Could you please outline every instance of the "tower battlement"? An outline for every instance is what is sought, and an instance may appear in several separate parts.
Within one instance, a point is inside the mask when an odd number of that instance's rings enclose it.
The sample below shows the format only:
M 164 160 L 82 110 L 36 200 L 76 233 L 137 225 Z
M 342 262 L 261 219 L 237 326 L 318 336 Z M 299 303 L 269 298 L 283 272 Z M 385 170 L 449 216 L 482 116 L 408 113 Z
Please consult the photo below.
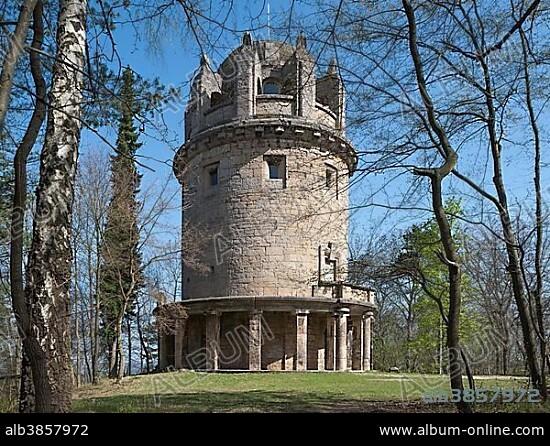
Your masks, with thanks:
M 230 122 L 272 116 L 300 118 L 313 124 L 323 125 L 344 137 L 345 115 L 344 93 L 341 80 L 332 63 L 324 75 L 317 78 L 315 61 L 307 50 L 305 38 L 299 37 L 296 46 L 276 41 L 253 41 L 248 33 L 244 36 L 242 45 L 232 52 L 215 71 L 206 56 L 202 57 L 199 71 L 193 81 L 190 98 L 185 115 L 185 139 L 189 140 L 206 129 Z

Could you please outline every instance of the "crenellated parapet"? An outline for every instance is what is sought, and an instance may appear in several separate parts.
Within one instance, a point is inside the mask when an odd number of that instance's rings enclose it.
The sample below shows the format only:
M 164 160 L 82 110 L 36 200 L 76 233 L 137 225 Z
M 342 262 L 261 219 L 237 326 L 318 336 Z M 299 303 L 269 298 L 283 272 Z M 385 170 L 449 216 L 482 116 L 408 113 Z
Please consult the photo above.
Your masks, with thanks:
M 325 75 L 317 78 L 315 61 L 307 49 L 305 37 L 300 36 L 295 47 L 282 42 L 272 41 L 254 41 L 248 33 L 243 39 L 242 45 L 232 52 L 215 72 L 205 55 L 203 56 L 199 70 L 193 82 L 190 99 L 185 115 L 185 140 L 189 139 L 209 128 L 233 121 L 244 120 L 265 115 L 287 117 L 295 117 L 320 124 L 343 135 L 345 110 L 344 93 L 341 80 L 332 63 Z

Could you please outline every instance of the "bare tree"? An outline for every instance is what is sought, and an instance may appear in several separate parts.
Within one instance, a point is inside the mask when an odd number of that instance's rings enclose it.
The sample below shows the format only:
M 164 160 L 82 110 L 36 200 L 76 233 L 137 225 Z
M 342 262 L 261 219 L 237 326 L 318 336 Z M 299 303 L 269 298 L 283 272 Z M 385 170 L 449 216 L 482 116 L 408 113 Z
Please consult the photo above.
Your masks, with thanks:
M 37 0 L 25 0 L 22 3 L 18 19 L 16 23 L 16 28 L 10 40 L 8 48 L 4 55 L 2 66 L 2 70 L 0 74 L 0 132 L 3 131 L 5 120 L 9 105 L 15 72 L 16 65 L 23 48 L 35 7 Z
M 46 116 L 46 85 L 43 77 L 40 56 L 44 37 L 42 0 L 37 0 L 33 15 L 33 39 L 29 55 L 31 72 L 35 87 L 36 102 L 34 110 L 23 138 L 17 149 L 14 160 L 14 192 L 12 206 L 10 250 L 10 277 L 12 304 L 18 318 L 23 340 L 25 337 L 24 332 L 30 329 L 30 324 L 25 301 L 23 264 L 23 243 L 27 190 L 27 161 L 30 153 L 35 143 Z M 25 353 L 22 367 L 21 378 L 21 389 L 20 412 L 27 412 L 32 405 L 33 397 L 33 387 L 29 361 Z
M 363 174 L 385 172 L 394 177 L 384 185 L 397 183 L 404 172 L 428 173 L 417 169 L 420 160 L 433 167 L 441 156 L 448 160 L 449 154 L 441 143 L 443 134 L 462 161 L 453 160 L 445 192 L 452 191 L 468 200 L 469 214 L 462 217 L 467 223 L 485 225 L 488 217 L 499 216 L 501 241 L 505 246 L 513 293 L 522 327 L 523 343 L 527 356 L 532 384 L 544 395 L 546 391 L 537 336 L 540 331 L 536 306 L 526 291 L 521 272 L 521 251 L 513 224 L 514 209 L 510 204 L 510 191 L 505 180 L 507 146 L 520 145 L 506 134 L 509 128 L 520 123 L 520 132 L 533 130 L 527 114 L 516 105 L 525 102 L 524 65 L 513 49 L 520 45 L 520 30 L 525 29 L 532 45 L 535 41 L 539 44 L 529 52 L 529 70 L 539 66 L 542 71 L 548 59 L 547 45 L 534 37 L 542 28 L 548 11 L 540 1 L 517 0 L 509 3 L 490 1 L 415 2 L 411 9 L 423 17 L 417 28 L 417 47 L 424 71 L 425 83 L 431 95 L 432 104 L 417 99 L 418 66 L 412 72 L 404 60 L 405 43 L 410 47 L 410 28 L 402 23 L 403 6 L 393 1 L 374 7 L 336 2 L 332 16 L 337 18 L 329 26 L 320 43 L 333 46 L 348 87 L 355 88 L 358 94 L 351 95 L 352 125 L 370 138 L 363 152 Z M 425 207 L 418 183 L 411 183 L 399 202 L 391 204 L 392 209 L 421 209 Z M 540 101 L 537 123 L 543 118 L 541 114 L 547 101 Z M 539 90 L 544 84 L 542 75 Z
M 106 41 L 111 43 L 113 52 L 111 62 L 118 57 L 111 29 L 115 9 L 126 8 L 132 23 L 146 23 L 173 17 L 164 12 L 172 8 L 187 17 L 186 25 L 198 26 L 201 20 L 214 26 L 215 21 L 203 15 L 198 4 L 166 2 L 154 11 L 147 2 L 131 4 L 120 1 L 112 8 L 89 9 L 95 15 L 91 25 L 99 28 L 90 41 L 86 42 L 87 1 L 72 2 L 60 0 L 52 10 L 58 13 L 57 21 L 45 19 L 47 23 L 53 23 L 57 29 L 56 54 L 52 55 L 42 49 L 42 0 L 24 0 L 16 22 L 3 22 L 2 26 L 17 26 L 5 51 L 0 79 L 0 131 L 4 130 L 4 124 L 13 84 L 35 101 L 34 112 L 16 156 L 16 194 L 14 198 L 12 234 L 12 267 L 14 308 L 21 328 L 26 352 L 22 387 L 21 408 L 26 411 L 67 411 L 70 407 L 69 383 L 70 367 L 70 340 L 66 324 L 72 308 L 76 312 L 74 321 L 77 334 L 77 358 L 87 360 L 86 350 L 89 346 L 92 357 L 87 366 L 93 381 L 97 379 L 100 348 L 97 341 L 98 297 L 90 308 L 91 318 L 87 319 L 81 309 L 92 302 L 90 296 L 82 293 L 75 280 L 73 307 L 68 301 L 71 266 L 79 273 L 80 265 L 71 263 L 71 240 L 70 235 L 75 173 L 82 124 L 109 145 L 108 140 L 97 129 L 109 114 L 109 106 L 116 95 L 111 80 L 104 77 L 104 61 L 110 57 L 101 52 Z M 28 155 L 36 141 L 47 106 L 49 110 L 45 141 L 42 155 L 32 243 L 24 298 L 22 230 L 25 215 L 26 167 Z M 34 92 L 23 84 L 14 83 L 17 62 L 23 49 L 29 50 L 31 72 L 35 85 Z M 51 91 L 47 98 L 40 68 L 40 56 L 46 57 L 53 67 L 53 71 L 44 75 L 51 83 Z M 159 130 L 152 118 L 144 113 L 137 117 L 141 123 Z M 162 102 L 159 95 L 143 88 L 154 108 Z M 24 47 L 33 12 L 33 41 L 30 47 Z M 19 136 L 13 127 L 9 133 L 14 142 Z M 91 344 L 86 344 L 86 326 L 92 337 Z M 82 86 L 84 79 L 89 83 L 84 92 Z M 55 342 L 60 348 L 49 348 Z M 86 60 L 86 48 L 90 49 Z M 36 405 L 33 397 L 36 390 Z
M 515 334 L 513 319 L 516 317 L 513 306 L 513 295 L 510 278 L 506 268 L 507 264 L 506 253 L 499 238 L 495 236 L 495 233 L 485 229 L 481 230 L 477 229 L 471 233 L 467 239 L 464 266 L 469 282 L 476 295 L 475 304 L 479 311 L 483 312 L 494 333 L 498 335 L 497 342 L 484 346 L 492 348 L 495 365 L 493 373 L 510 374 L 511 356 Z
M 546 367 L 550 368 L 550 357 L 547 353 L 547 345 L 545 329 L 545 321 L 543 303 L 544 275 L 543 268 L 544 222 L 543 201 L 541 183 L 541 140 L 538 121 L 538 114 L 535 109 L 531 83 L 531 66 L 539 60 L 530 61 L 530 57 L 534 52 L 524 29 L 520 26 L 519 31 L 521 42 L 521 47 L 524 88 L 524 97 L 528 112 L 529 122 L 533 135 L 534 167 L 535 213 L 535 253 L 534 258 L 535 284 L 531 291 L 527 283 L 526 289 L 532 294 L 536 313 L 537 335 L 539 344 L 541 363 L 541 374 L 542 386 L 546 389 Z M 547 398 L 547 392 L 542 394 Z
M 99 296 L 100 252 L 110 194 L 108 154 L 99 147 L 93 147 L 80 159 L 76 187 L 74 225 L 74 241 L 75 261 L 78 265 L 75 274 L 76 287 L 80 296 L 80 302 L 77 308 L 82 320 L 80 326 L 82 333 L 82 348 L 84 352 L 84 360 L 87 366 L 90 381 L 95 384 L 98 382 L 100 367 L 100 355 L 102 348 L 99 336 L 100 303 Z M 75 319 L 79 314 L 74 314 Z
M 409 47 L 414 66 L 418 87 L 426 112 L 428 122 L 431 129 L 437 137 L 437 144 L 444 159 L 443 163 L 440 167 L 430 168 L 414 168 L 414 174 L 430 178 L 432 190 L 432 206 L 439 229 L 444 252 L 440 253 L 440 259 L 447 266 L 449 274 L 449 303 L 448 312 L 441 312 L 447 326 L 447 345 L 449 357 L 449 369 L 451 388 L 463 391 L 462 375 L 461 350 L 459 334 L 462 297 L 462 273 L 461 260 L 457 250 L 449 219 L 444 207 L 442 184 L 443 180 L 450 174 L 457 164 L 458 157 L 449 140 L 446 132 L 437 119 L 437 113 L 427 88 L 426 80 L 424 76 L 424 68 L 418 48 L 415 13 L 410 1 L 403 0 L 403 6 L 407 17 L 409 36 Z M 460 412 L 471 412 L 471 406 L 462 400 L 456 404 Z
M 464 80 L 475 96 L 469 99 L 478 101 L 478 108 L 462 112 L 460 104 L 454 109 L 455 114 L 465 113 L 468 119 L 460 124 L 466 125 L 470 122 L 479 122 L 487 136 L 493 173 L 492 178 L 496 194 L 491 193 L 471 179 L 454 169 L 453 174 L 463 181 L 477 193 L 495 206 L 500 220 L 502 236 L 506 249 L 508 260 L 508 267 L 517 308 L 522 326 L 523 338 L 532 383 L 546 399 L 547 392 L 543 367 L 537 353 L 537 309 L 530 301 L 522 280 L 521 265 L 521 254 L 517 235 L 514 229 L 509 204 L 509 194 L 504 180 L 503 151 L 506 142 L 503 121 L 506 117 L 507 106 L 517 88 L 517 84 L 514 80 L 515 72 L 511 72 L 512 80 L 507 79 L 504 88 L 498 87 L 502 80 L 494 64 L 494 54 L 531 18 L 541 1 L 536 0 L 529 3 L 521 0 L 517 5 L 521 12 L 520 18 L 511 17 L 511 10 L 508 11 L 508 18 L 512 18 L 512 26 L 493 43 L 488 41 L 489 37 L 486 28 L 490 22 L 488 17 L 482 12 L 479 3 L 474 0 L 469 10 L 463 4 L 441 5 L 447 16 L 463 32 L 464 40 L 457 40 L 451 51 L 459 55 L 462 61 L 453 60 L 444 53 L 442 57 L 453 74 Z M 473 64 L 473 68 L 468 70 L 468 62 Z M 473 48 L 471 52 L 464 48 Z
M 374 286 L 376 291 L 378 309 L 377 322 L 377 335 L 374 340 L 375 344 L 374 352 L 375 366 L 381 369 L 388 369 L 396 366 L 407 371 L 423 371 L 424 361 L 419 360 L 419 352 L 414 350 L 411 345 L 418 331 L 418 320 L 419 312 L 416 307 L 421 296 L 421 290 L 419 286 L 412 278 L 395 273 L 394 266 L 403 249 L 402 231 L 396 230 L 392 232 L 383 234 L 377 231 L 375 227 L 361 230 L 362 234 L 368 233 L 371 237 L 352 237 L 350 248 L 350 269 L 349 273 L 354 283 L 358 283 L 368 286 Z

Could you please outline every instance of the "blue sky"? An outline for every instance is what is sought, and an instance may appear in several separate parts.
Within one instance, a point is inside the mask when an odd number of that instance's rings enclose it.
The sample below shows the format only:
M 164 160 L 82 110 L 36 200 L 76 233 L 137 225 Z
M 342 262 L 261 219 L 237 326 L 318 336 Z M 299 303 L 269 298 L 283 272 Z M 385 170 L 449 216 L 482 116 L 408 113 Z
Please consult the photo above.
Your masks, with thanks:
M 183 143 L 184 111 L 189 92 L 190 83 L 199 66 L 201 48 L 196 43 L 192 35 L 184 33 L 180 24 L 184 20 L 183 15 L 178 15 L 179 9 L 173 9 L 174 16 L 163 19 L 164 30 L 154 29 L 160 36 L 156 39 L 151 39 L 151 35 L 141 26 L 137 30 L 131 25 L 118 25 L 113 32 L 122 66 L 128 65 L 143 77 L 151 79 L 158 78 L 162 84 L 181 89 L 183 101 L 172 101 L 161 116 L 169 131 L 169 142 L 158 140 L 158 136 L 151 126 L 146 125 L 146 130 L 140 139 L 143 143 L 140 153 L 140 162 L 146 165 L 149 169 L 140 168 L 143 175 L 143 190 L 156 183 L 160 184 L 165 178 L 172 178 L 174 187 L 178 186 L 171 169 L 171 165 L 175 151 Z M 270 32 L 264 28 L 268 24 L 267 4 L 262 1 L 248 2 L 236 0 L 234 12 L 227 19 L 228 26 L 240 30 L 251 29 L 255 39 L 275 38 L 276 31 Z M 216 47 L 209 45 L 204 47 L 214 67 L 218 66 L 232 50 L 240 44 L 242 33 L 224 32 L 220 31 L 215 37 Z M 271 24 L 287 14 L 291 2 L 287 0 L 269 0 Z M 105 145 L 86 129 L 83 134 L 83 153 L 100 145 Z M 180 213 L 175 210 L 166 214 L 165 219 L 173 225 L 180 225 Z M 116 141 L 116 122 L 114 128 L 101 130 L 109 141 Z
M 122 61 L 122 65 L 130 65 L 135 71 L 148 78 L 158 77 L 163 84 L 180 88 L 184 100 L 174 104 L 164 112 L 163 119 L 170 130 L 170 144 L 149 136 L 151 129 L 147 128 L 142 140 L 144 144 L 141 150 L 142 162 L 155 171 L 142 170 L 144 188 L 165 178 L 172 177 L 171 164 L 175 150 L 183 143 L 183 115 L 190 82 L 199 64 L 201 50 L 190 34 L 184 33 L 179 25 L 184 17 L 174 10 L 174 15 L 166 20 L 161 28 L 154 31 L 155 35 L 139 28 L 139 37 L 132 26 L 120 26 L 113 32 Z M 264 27 L 268 22 L 266 4 L 262 0 L 250 2 L 236 0 L 234 10 L 227 20 L 227 27 L 242 30 L 252 27 L 254 39 L 277 38 L 280 33 L 274 30 L 270 32 Z M 351 211 L 354 225 L 371 229 L 375 226 L 379 232 L 389 231 L 396 227 L 403 228 L 423 218 L 429 217 L 427 213 L 392 212 L 379 208 L 370 208 Z M 351 190 L 352 205 L 361 204 L 363 196 L 368 196 L 374 191 L 381 190 L 376 202 L 387 203 L 392 201 L 392 195 L 398 197 L 409 185 L 410 177 L 404 176 L 383 191 L 385 176 L 371 176 L 361 181 Z M 531 188 L 532 174 L 529 157 L 521 157 L 516 155 L 507 160 L 505 172 L 511 195 L 511 202 L 524 199 L 526 191 Z M 215 67 L 228 55 L 231 49 L 239 45 L 242 34 L 219 30 L 209 37 L 216 42 L 216 46 L 204 45 Z M 289 12 L 290 0 L 270 0 L 271 20 L 274 29 L 279 21 L 283 21 Z M 294 2 L 295 20 L 290 28 L 290 40 L 294 40 L 300 28 L 299 14 L 310 13 L 302 1 Z M 89 132 L 85 132 L 83 150 L 94 147 L 98 142 Z M 166 219 L 175 225 L 179 225 L 179 211 L 166 214 Z M 548 174 L 545 170 L 543 186 L 549 184 Z M 116 137 L 112 130 L 108 135 L 113 141 Z M 222 9 L 227 2 L 221 1 L 217 5 Z M 174 178 L 174 187 L 178 186 Z M 351 140 L 357 144 L 362 142 Z M 287 34 L 286 28 L 282 34 Z
M 128 65 L 145 78 L 159 78 L 162 84 L 181 89 L 183 101 L 173 103 L 163 114 L 162 119 L 170 130 L 170 144 L 158 140 L 149 125 L 141 139 L 144 144 L 141 149 L 141 162 L 154 170 L 142 169 L 144 188 L 165 178 L 172 177 L 171 164 L 175 151 L 183 143 L 184 111 L 191 81 L 199 65 L 201 50 L 194 40 L 192 35 L 177 32 L 178 20 L 183 20 L 183 16 L 174 17 L 160 33 L 161 37 L 155 40 L 150 39 L 143 27 L 137 30 L 130 25 L 117 26 L 114 32 L 118 52 L 123 66 Z M 248 2 L 236 0 L 234 13 L 228 18 L 228 26 L 240 30 L 251 29 L 254 39 L 265 39 L 288 38 L 293 42 L 300 29 L 300 23 L 297 19 L 291 28 L 289 37 L 287 28 L 277 31 L 277 23 L 284 22 L 290 11 L 291 0 L 277 0 Z M 218 66 L 231 51 L 240 44 L 242 32 L 234 33 L 225 31 L 216 36 L 217 45 L 205 47 L 214 67 Z M 351 211 L 355 219 L 361 225 L 369 225 L 372 220 L 379 219 L 382 214 L 378 209 L 364 209 Z M 85 130 L 83 138 L 83 152 L 102 143 L 93 135 Z M 302 2 L 295 1 L 293 18 L 297 18 L 299 14 L 308 14 L 308 9 Z M 175 224 L 180 224 L 180 216 L 178 212 L 171 212 L 165 217 Z M 102 130 L 107 131 L 107 139 L 113 142 L 116 138 L 116 128 Z M 378 179 L 369 179 L 367 188 L 372 189 L 370 183 L 376 183 Z M 268 19 L 267 3 L 269 3 L 270 14 Z M 272 29 L 267 28 L 268 20 L 272 25 Z M 363 194 L 358 187 L 357 194 Z

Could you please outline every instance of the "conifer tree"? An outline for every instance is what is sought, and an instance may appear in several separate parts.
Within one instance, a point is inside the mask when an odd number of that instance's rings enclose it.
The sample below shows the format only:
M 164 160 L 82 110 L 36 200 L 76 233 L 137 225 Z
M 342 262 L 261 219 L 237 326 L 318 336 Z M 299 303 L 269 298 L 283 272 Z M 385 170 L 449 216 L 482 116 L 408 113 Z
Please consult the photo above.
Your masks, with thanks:
M 133 304 L 142 284 L 141 263 L 141 255 L 139 249 L 139 232 L 138 225 L 139 203 L 136 197 L 139 191 L 141 176 L 138 172 L 135 160 L 136 153 L 142 144 L 138 141 L 139 135 L 133 120 L 139 108 L 135 96 L 133 71 L 127 67 L 124 72 L 120 94 L 120 112 L 116 155 L 111 155 L 111 175 L 112 195 L 108 210 L 101 255 L 102 261 L 100 272 L 100 296 L 102 316 L 102 334 L 109 356 L 109 377 L 121 380 L 124 372 L 124 352 L 122 340 L 123 325 L 125 317 L 130 317 Z

